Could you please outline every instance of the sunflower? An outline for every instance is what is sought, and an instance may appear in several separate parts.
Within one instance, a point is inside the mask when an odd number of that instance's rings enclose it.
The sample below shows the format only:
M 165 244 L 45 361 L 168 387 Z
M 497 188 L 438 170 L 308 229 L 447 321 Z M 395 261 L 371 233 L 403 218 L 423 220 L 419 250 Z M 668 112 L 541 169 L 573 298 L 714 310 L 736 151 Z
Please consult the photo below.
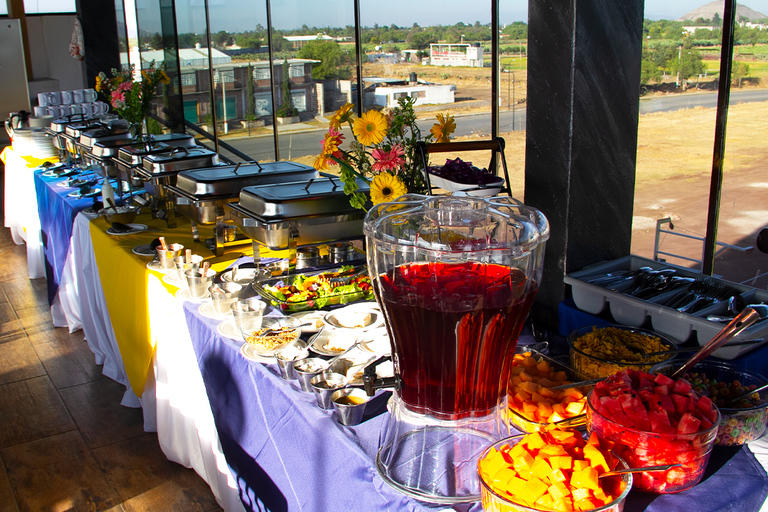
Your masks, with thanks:
M 99 92 L 101 91 L 102 83 L 104 79 L 99 75 L 96 75 L 95 84 L 95 89 L 98 93 Z
M 456 127 L 454 117 L 447 114 L 438 113 L 437 116 L 438 123 L 434 124 L 430 131 L 438 143 L 445 142 L 450 142 L 450 135 L 455 131 Z
M 397 177 L 385 172 L 382 172 L 374 177 L 370 186 L 370 192 L 371 200 L 374 205 L 385 202 L 389 202 L 406 193 L 406 187 L 402 181 Z
M 330 127 L 338 129 L 342 123 L 346 122 L 350 118 L 353 105 L 352 103 L 347 103 L 336 111 L 336 112 L 331 118 L 329 123 Z
M 386 118 L 379 112 L 375 110 L 370 110 L 354 121 L 353 132 L 359 142 L 365 146 L 371 146 L 379 143 L 383 140 L 387 130 Z
M 163 69 L 159 71 L 160 75 L 160 82 L 166 85 L 170 85 L 170 79 Z

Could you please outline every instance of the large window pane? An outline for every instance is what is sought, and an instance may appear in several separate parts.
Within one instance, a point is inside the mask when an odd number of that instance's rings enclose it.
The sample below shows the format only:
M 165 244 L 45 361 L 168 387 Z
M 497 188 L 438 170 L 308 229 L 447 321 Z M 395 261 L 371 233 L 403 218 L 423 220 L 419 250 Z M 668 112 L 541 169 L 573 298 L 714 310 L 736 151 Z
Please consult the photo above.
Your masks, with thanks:
M 24 0 L 24 9 L 26 14 L 38 14 L 61 13 L 72 13 L 76 12 L 76 7 L 75 0 Z M 7 14 L 7 6 L 2 6 L 5 10 L 0 13 Z
M 645 96 L 641 99 L 632 248 L 634 254 L 652 258 L 656 247 L 660 252 L 657 257 L 676 264 L 700 270 L 707 225 L 707 212 L 713 163 L 717 92 L 720 64 L 723 11 L 708 5 L 690 12 L 681 7 L 666 20 L 646 20 L 644 26 L 644 56 L 642 73 Z M 760 109 L 768 111 L 767 96 L 747 96 L 761 81 L 759 61 L 754 54 L 759 46 L 746 43 L 761 32 L 738 28 L 736 40 L 733 82 L 724 157 L 724 173 L 717 240 L 735 247 L 721 247 L 715 265 L 715 274 L 736 282 L 748 282 L 764 288 L 768 282 L 765 276 L 754 278 L 768 271 L 768 260 L 763 253 L 746 254 L 737 247 L 754 246 L 756 233 L 768 222 L 764 214 L 764 177 L 760 171 L 759 154 L 763 152 L 768 122 Z M 746 24 L 745 15 L 737 10 L 737 18 Z M 653 4 L 646 2 L 646 18 Z M 750 62 L 757 62 L 757 67 L 746 69 Z M 688 21 L 674 21 L 685 16 Z M 742 88 L 737 87 L 741 77 Z

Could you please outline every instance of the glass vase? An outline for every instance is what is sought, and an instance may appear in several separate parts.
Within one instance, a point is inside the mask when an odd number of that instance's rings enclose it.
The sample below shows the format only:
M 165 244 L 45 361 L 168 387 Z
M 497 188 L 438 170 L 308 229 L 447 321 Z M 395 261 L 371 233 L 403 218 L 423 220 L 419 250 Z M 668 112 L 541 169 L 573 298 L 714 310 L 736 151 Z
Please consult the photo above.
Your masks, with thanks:
M 142 140 L 144 132 L 144 119 L 143 121 L 130 123 L 130 134 L 133 140 L 138 142 Z

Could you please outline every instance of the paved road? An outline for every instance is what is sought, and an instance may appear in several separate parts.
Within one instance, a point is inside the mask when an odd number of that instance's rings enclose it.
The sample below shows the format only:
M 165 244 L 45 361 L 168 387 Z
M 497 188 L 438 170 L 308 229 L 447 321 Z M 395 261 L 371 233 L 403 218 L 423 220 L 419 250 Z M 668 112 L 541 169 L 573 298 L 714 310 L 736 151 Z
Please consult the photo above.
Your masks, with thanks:
M 699 106 L 706 107 L 716 107 L 717 93 L 706 92 L 681 95 L 646 98 L 640 99 L 640 113 L 664 112 Z M 289 160 L 308 155 L 319 155 L 324 128 L 305 131 L 280 133 L 280 159 Z M 273 140 L 271 136 L 231 139 L 226 139 L 227 143 L 258 160 L 273 160 Z M 456 136 L 464 136 L 476 134 L 487 137 L 490 133 L 490 114 L 457 115 L 457 127 Z M 525 108 L 515 109 L 514 116 L 512 111 L 502 111 L 500 115 L 500 132 L 525 130 Z M 731 91 L 730 104 L 761 101 L 768 101 L 768 90 L 751 90 L 749 91 Z M 420 122 L 419 126 L 423 133 L 427 133 L 435 121 L 430 119 Z M 347 142 L 353 137 L 345 130 Z M 227 155 L 226 150 L 222 154 Z

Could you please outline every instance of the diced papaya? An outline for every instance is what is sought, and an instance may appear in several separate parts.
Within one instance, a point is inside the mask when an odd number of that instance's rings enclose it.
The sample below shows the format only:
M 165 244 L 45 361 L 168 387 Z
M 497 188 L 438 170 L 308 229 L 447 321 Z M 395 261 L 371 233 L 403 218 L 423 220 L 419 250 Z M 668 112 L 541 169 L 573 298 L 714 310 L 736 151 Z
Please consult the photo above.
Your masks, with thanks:
M 546 401 L 538 402 L 538 414 L 540 418 L 546 419 L 550 417 L 552 413 L 552 407 L 550 403 Z
M 549 457 L 554 456 L 566 456 L 569 454 L 564 447 L 560 445 L 556 444 L 547 444 L 540 449 L 540 455 Z
M 591 498 L 592 494 L 590 490 L 586 488 L 576 488 L 572 490 L 572 496 L 575 501 L 582 500 L 586 498 Z
M 589 461 L 583 460 L 573 460 L 573 470 L 576 471 L 580 471 L 584 469 L 589 466 Z
M 557 500 L 570 495 L 571 493 L 565 484 L 561 482 L 557 482 L 549 486 L 548 492 L 554 500 Z
M 564 390 L 563 391 L 564 395 L 569 396 L 577 400 L 584 398 L 583 392 L 582 394 L 577 388 L 569 388 Z
M 538 450 L 547 443 L 539 432 L 535 432 L 526 436 L 527 441 L 527 445 L 530 450 Z
M 496 487 L 500 488 L 504 488 L 508 486 L 510 480 L 517 477 L 516 473 L 511 467 L 506 466 L 493 473 L 491 477 L 491 481 Z
M 610 470 L 609 466 L 603 454 L 600 449 L 591 444 L 589 444 L 584 447 L 584 458 L 588 460 L 591 466 L 595 468 L 599 473 L 603 473 Z
M 549 486 L 537 478 L 533 477 L 527 481 L 527 486 L 524 492 L 524 499 L 529 503 L 533 504 L 537 500 L 543 495 L 546 494 Z
M 533 475 L 542 480 L 547 480 L 551 474 L 552 468 L 550 464 L 546 459 L 542 458 L 536 458 L 534 462 L 530 469 Z
M 582 470 L 572 472 L 570 484 L 575 488 L 581 487 L 591 489 L 599 489 L 598 474 L 596 469 L 590 466 L 588 466 Z
M 531 394 L 531 401 L 536 404 L 540 402 L 545 401 L 544 397 L 539 394 L 540 393 L 534 392 L 532 393 Z
M 555 500 L 552 505 L 552 509 L 557 512 L 572 512 L 573 508 L 573 500 L 569 497 L 565 497 L 558 500 Z
M 587 441 L 587 444 L 590 444 L 597 447 L 601 447 L 601 444 L 600 439 L 595 431 L 593 431 Z
M 494 475 L 500 468 L 507 466 L 506 461 L 501 453 L 493 447 L 486 456 L 480 462 L 478 466 L 480 471 L 484 472 L 487 475 Z
M 550 456 L 548 460 L 553 469 L 558 469 L 565 470 L 569 471 L 573 469 L 574 462 L 571 456 L 565 455 L 561 455 L 559 456 Z
M 536 364 L 536 368 L 540 374 L 547 374 L 550 370 L 549 364 L 546 361 L 542 360 Z
M 516 471 L 526 470 L 530 470 L 532 467 L 534 462 L 534 458 L 527 452 L 525 451 L 518 454 L 513 457 L 513 466 Z
M 573 416 L 579 415 L 585 412 L 585 408 L 586 406 L 585 402 L 575 401 L 568 404 L 565 408 L 565 412 Z
M 586 498 L 581 500 L 574 500 L 574 509 L 577 511 L 586 511 L 593 510 L 601 505 L 591 498 Z
M 545 494 L 539 498 L 534 504 L 535 507 L 539 509 L 544 509 L 544 510 L 552 508 L 553 498 L 549 494 Z
M 531 382 L 533 379 L 529 374 L 524 371 L 520 372 L 519 376 L 522 382 Z
M 553 469 L 549 477 L 549 481 L 553 482 L 567 482 L 568 479 L 562 469 L 558 468 L 553 468 Z
M 551 390 L 550 387 L 544 386 L 544 385 L 540 383 L 541 388 L 540 386 L 538 393 L 542 396 L 547 399 L 555 399 L 556 395 L 557 395 L 556 391 Z
M 549 419 L 550 424 L 551 423 L 556 423 L 565 419 L 566 419 L 566 414 L 563 412 L 562 414 L 556 411 L 554 411 L 554 406 L 553 408 L 553 412 Z
M 536 366 L 537 362 L 535 358 L 534 359 L 531 355 L 527 355 L 524 359 L 522 363 L 524 367 L 525 366 L 531 368 Z

